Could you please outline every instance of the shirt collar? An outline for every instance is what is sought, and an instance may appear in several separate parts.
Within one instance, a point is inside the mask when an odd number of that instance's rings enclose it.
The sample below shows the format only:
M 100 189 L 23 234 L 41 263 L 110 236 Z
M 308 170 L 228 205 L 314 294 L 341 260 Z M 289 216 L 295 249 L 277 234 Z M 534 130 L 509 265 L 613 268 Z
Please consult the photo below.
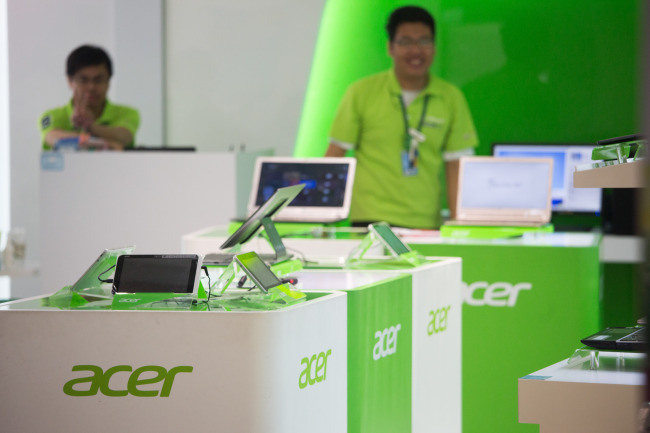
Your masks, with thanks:
M 108 107 L 111 105 L 108 98 L 106 98 L 104 108 L 98 120 L 102 118 L 106 112 Z M 73 98 L 71 98 L 68 103 L 66 107 L 69 113 L 73 113 L 74 109 L 73 102 Z
M 401 87 L 398 81 L 393 68 L 389 69 L 389 89 L 392 94 L 397 95 L 401 95 L 402 91 Z M 438 93 L 437 79 L 434 75 L 430 74 L 429 79 L 428 85 L 421 92 L 421 94 L 425 94 L 434 95 Z

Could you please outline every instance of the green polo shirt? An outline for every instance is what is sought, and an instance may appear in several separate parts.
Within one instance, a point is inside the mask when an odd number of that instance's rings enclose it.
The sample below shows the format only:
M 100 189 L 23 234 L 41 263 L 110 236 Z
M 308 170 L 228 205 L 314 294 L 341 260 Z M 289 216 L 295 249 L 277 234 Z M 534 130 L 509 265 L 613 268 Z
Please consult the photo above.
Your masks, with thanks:
M 106 100 L 105 106 L 103 111 L 96 123 L 107 126 L 118 127 L 122 127 L 130 131 L 134 138 L 140 122 L 139 112 L 131 107 L 113 104 Z M 45 137 L 49 131 L 55 129 L 74 132 L 81 132 L 73 126 L 71 119 L 73 112 L 72 99 L 67 105 L 46 111 L 39 119 L 39 126 L 41 134 L 43 150 L 49 150 L 50 148 L 45 141 Z M 127 147 L 131 147 L 135 144 L 131 142 Z
M 357 164 L 350 215 L 351 221 L 384 221 L 396 226 L 419 228 L 436 228 L 440 226 L 441 186 L 443 171 L 443 154 L 473 148 L 479 143 L 465 97 L 457 87 L 437 77 L 431 76 L 428 85 L 407 108 L 407 116 L 410 127 L 417 128 L 424 108 L 425 95 L 429 95 L 422 131 L 426 138 L 419 146 L 418 173 L 413 176 L 404 176 L 401 159 L 405 141 L 405 125 L 400 99 L 401 89 L 394 72 L 390 70 L 361 79 L 350 86 L 342 99 L 330 131 L 330 140 L 344 148 L 354 149 Z

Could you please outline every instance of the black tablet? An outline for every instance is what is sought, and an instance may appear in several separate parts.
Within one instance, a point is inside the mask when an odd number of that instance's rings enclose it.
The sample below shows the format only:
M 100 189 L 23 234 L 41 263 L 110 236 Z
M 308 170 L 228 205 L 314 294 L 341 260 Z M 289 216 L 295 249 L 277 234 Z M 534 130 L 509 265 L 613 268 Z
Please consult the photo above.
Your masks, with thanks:
M 118 257 L 113 283 L 113 293 L 176 293 L 192 295 L 196 295 L 199 285 L 202 256 L 191 254 L 177 254 L 175 255 L 122 255 Z

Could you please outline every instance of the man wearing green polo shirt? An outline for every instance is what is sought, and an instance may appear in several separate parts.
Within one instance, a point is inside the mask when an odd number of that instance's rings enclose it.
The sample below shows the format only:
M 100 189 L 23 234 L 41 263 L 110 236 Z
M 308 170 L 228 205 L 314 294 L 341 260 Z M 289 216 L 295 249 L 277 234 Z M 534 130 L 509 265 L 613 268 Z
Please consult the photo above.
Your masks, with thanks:
M 470 112 L 463 94 L 457 87 L 429 73 L 435 52 L 435 23 L 432 16 L 424 9 L 412 5 L 393 10 L 386 27 L 389 36 L 388 51 L 393 60 L 393 69 L 358 80 L 350 86 L 342 99 L 330 131 L 330 144 L 325 156 L 343 156 L 347 150 L 354 150 L 357 164 L 350 216 L 353 225 L 362 225 L 378 221 L 385 221 L 394 226 L 430 229 L 440 227 L 441 187 L 443 173 L 447 173 L 448 197 L 451 209 L 455 200 L 453 188 L 457 171 L 457 160 L 463 155 L 471 155 L 478 141 Z
M 112 72 L 112 63 L 107 53 L 101 48 L 95 46 L 83 45 L 71 52 L 67 59 L 66 68 L 68 84 L 73 93 L 72 99 L 67 105 L 46 111 L 39 119 L 43 150 L 52 149 L 60 140 L 72 142 L 80 148 L 96 148 L 120 150 L 126 147 L 132 147 L 140 119 L 138 111 L 130 107 L 113 104 L 106 97 Z

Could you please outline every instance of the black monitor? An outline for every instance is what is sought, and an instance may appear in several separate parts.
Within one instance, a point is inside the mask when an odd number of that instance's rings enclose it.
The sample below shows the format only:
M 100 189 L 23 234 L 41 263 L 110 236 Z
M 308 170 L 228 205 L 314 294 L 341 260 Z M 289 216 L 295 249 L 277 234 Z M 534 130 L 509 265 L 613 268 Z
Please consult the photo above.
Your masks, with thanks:
M 283 209 L 302 191 L 305 186 L 304 184 L 298 184 L 289 187 L 279 188 L 221 245 L 220 249 L 225 249 L 234 247 L 246 243 L 252 238 L 264 227 L 266 233 L 272 245 L 276 252 L 276 256 L 278 260 L 288 257 L 286 250 L 278 233 L 272 221 L 273 218 Z

